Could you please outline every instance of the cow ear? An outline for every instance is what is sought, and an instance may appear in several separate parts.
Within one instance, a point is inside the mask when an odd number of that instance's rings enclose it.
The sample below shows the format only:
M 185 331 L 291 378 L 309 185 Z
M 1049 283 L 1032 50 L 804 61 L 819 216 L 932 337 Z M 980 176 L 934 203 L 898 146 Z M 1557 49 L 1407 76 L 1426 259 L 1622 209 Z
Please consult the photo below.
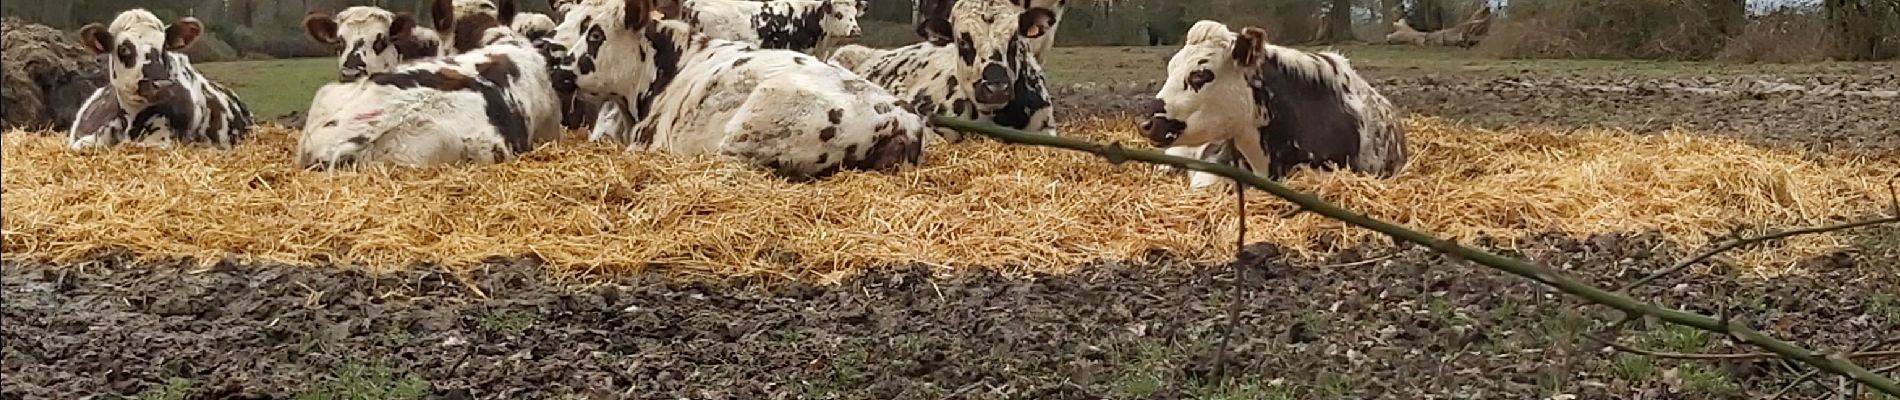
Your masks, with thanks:
M 1266 33 L 1263 29 L 1256 27 L 1247 27 L 1242 30 L 1234 44 L 1233 53 L 1233 58 L 1236 63 L 1244 67 L 1252 67 L 1258 65 L 1264 56 L 1265 48 L 1267 44 Z
M 169 50 L 180 50 L 189 47 L 199 39 L 203 32 L 204 28 L 201 22 L 195 18 L 191 17 L 186 17 L 176 22 L 166 29 L 166 48 Z
M 512 26 L 514 19 L 518 13 L 514 0 L 497 0 L 499 9 L 498 14 L 499 20 L 503 26 Z
M 1018 34 L 1023 37 L 1032 39 L 1039 38 L 1047 34 L 1056 21 L 1056 16 L 1054 12 L 1047 8 L 1035 7 L 1037 8 L 1030 8 L 1019 16 L 1019 27 Z
M 918 34 L 931 43 L 938 46 L 948 45 L 954 42 L 954 32 L 952 24 L 947 19 L 932 17 L 924 20 L 918 27 Z
M 328 45 L 335 45 L 339 43 L 338 32 L 339 27 L 335 20 L 329 15 L 315 12 L 310 12 L 305 18 L 303 22 L 303 26 L 308 38 L 317 43 Z
M 414 16 L 406 12 L 401 13 L 397 13 L 392 21 L 388 35 L 393 38 L 398 37 L 404 37 L 413 35 L 413 31 L 418 24 Z
M 431 7 L 431 13 L 433 28 L 438 31 L 444 33 L 453 32 L 455 20 L 453 0 L 433 0 Z
M 653 0 L 625 0 L 624 12 L 625 12 L 623 24 L 627 30 L 643 30 L 652 20 L 651 14 L 655 11 Z
M 111 33 L 101 23 L 91 23 L 86 25 L 79 31 L 80 39 L 85 47 L 96 54 L 104 54 L 111 53 L 113 38 Z

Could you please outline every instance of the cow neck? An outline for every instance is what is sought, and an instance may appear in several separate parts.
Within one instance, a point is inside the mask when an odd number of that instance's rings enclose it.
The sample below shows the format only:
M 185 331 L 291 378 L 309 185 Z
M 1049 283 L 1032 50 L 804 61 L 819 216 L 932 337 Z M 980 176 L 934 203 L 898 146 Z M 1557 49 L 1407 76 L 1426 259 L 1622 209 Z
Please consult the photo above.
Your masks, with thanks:
M 652 101 L 665 91 L 684 69 L 685 65 L 706 50 L 710 38 L 696 31 L 684 21 L 666 20 L 657 22 L 645 31 L 649 57 L 643 57 L 651 71 L 650 79 L 634 98 L 634 116 L 646 115 L 651 111 Z

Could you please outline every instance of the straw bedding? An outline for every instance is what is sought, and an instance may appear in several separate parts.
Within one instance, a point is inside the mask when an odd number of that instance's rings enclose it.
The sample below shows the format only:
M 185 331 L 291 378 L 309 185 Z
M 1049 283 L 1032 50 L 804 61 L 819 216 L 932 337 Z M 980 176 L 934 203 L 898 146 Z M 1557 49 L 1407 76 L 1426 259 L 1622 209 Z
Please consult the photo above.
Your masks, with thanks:
M 228 257 L 271 262 L 357 265 L 384 270 L 428 263 L 465 266 L 487 258 L 529 256 L 566 272 L 621 272 L 660 267 L 680 274 L 772 276 L 832 281 L 862 268 L 909 263 L 1059 272 L 1090 260 L 1139 258 L 1159 249 L 1195 261 L 1216 262 L 1230 256 L 1236 226 L 1231 194 L 1223 189 L 1191 192 L 1184 179 L 1140 164 L 1113 165 L 1081 153 L 980 142 L 934 148 L 923 167 L 897 174 L 852 173 L 814 184 L 792 184 L 716 159 L 625 153 L 618 148 L 572 140 L 535 151 L 517 162 L 492 166 L 315 173 L 291 167 L 292 130 L 272 127 L 232 152 L 198 149 L 169 152 L 129 149 L 83 154 L 66 151 L 58 136 L 19 132 L 4 135 L 3 248 L 7 258 L 70 263 L 110 254 L 216 261 Z M 1900 160 L 1805 157 L 1681 132 L 1644 137 L 1604 131 L 1483 131 L 1430 118 L 1408 119 L 1415 160 L 1403 176 L 1383 181 L 1346 173 L 1298 174 L 1288 183 L 1367 214 L 1467 241 L 1487 237 L 1509 240 L 1552 231 L 1573 234 L 1656 231 L 1690 247 L 1739 230 L 1812 225 L 1877 213 L 1886 202 L 1885 177 L 1900 167 Z M 1310 214 L 1281 218 L 1288 205 L 1257 192 L 1250 197 L 1249 240 L 1275 242 L 1314 256 L 1356 243 L 1386 239 Z M 1846 237 L 1821 235 L 1742 256 L 1758 274 L 1784 273 L 1792 260 L 1845 245 Z M 1065 134 L 1141 147 L 1130 122 L 1093 120 L 1066 124 Z

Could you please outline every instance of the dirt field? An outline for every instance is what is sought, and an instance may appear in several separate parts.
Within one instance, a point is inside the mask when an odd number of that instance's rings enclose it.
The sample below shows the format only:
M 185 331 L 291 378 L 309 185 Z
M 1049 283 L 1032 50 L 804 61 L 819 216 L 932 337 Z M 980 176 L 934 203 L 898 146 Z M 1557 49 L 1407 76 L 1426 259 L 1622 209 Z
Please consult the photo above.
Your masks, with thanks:
M 660 273 L 618 277 L 549 277 L 531 262 L 495 262 L 466 277 L 429 267 L 377 277 L 327 266 L 222 265 L 207 270 L 114 261 L 54 266 L 7 261 L 0 270 L 5 306 L 0 312 L 0 398 L 285 399 L 695 398 L 700 399 L 1422 399 L 1722 399 L 1767 397 L 1804 371 L 1770 360 L 1680 361 L 1613 353 L 1581 337 L 1605 317 L 1528 282 L 1418 250 L 1352 249 L 1324 262 L 1289 262 L 1259 244 L 1252 248 L 1237 298 L 1232 274 L 1219 266 L 1183 264 L 1162 253 L 1143 260 L 1102 260 L 1067 275 L 1009 278 L 979 269 L 944 271 L 921 266 L 890 266 L 833 285 L 670 279 Z M 1344 49 L 1364 73 L 1406 111 L 1495 125 L 1606 126 L 1651 133 L 1674 125 L 1776 147 L 1893 157 L 1900 153 L 1900 99 L 1876 96 L 1900 88 L 1900 67 L 1893 64 L 1747 65 L 1578 61 L 1467 61 L 1458 55 L 1366 47 Z M 1900 337 L 1900 227 L 1854 231 L 1852 248 L 1802 262 L 1794 275 L 1750 281 L 1703 270 L 1664 280 L 1634 293 L 1665 305 L 1710 314 L 1733 309 L 1772 336 L 1799 339 L 1822 349 L 1848 351 Z M 1123 114 L 1148 95 L 1170 49 L 1062 49 L 1051 67 L 1065 116 Z M 1555 266 L 1604 286 L 1616 286 L 1671 264 L 1687 250 L 1644 233 L 1575 238 L 1554 235 L 1503 251 Z M 1661 352 L 1751 353 L 1724 338 L 1647 322 L 1623 334 L 1622 341 Z M 1817 398 L 1829 390 L 1808 383 L 1786 398 Z M 1804 93 L 1769 90 L 1755 80 L 1805 85 Z M 1872 369 L 1900 363 L 1900 356 L 1857 360 Z M 1220 350 L 1227 327 L 1235 329 L 1223 365 Z M 1226 309 L 1238 304 L 1238 324 L 1225 321 Z M 239 91 L 268 89 L 264 84 L 238 84 Z

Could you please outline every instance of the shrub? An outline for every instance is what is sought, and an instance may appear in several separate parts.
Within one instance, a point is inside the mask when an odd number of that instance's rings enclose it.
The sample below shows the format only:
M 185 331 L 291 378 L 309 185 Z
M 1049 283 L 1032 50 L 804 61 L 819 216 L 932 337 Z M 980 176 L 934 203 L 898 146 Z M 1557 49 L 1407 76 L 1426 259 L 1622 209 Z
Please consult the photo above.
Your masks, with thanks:
M 1506 58 L 1567 58 L 1710 59 L 1722 49 L 1730 32 L 1738 29 L 1745 10 L 1737 7 L 1741 2 L 1733 0 L 1517 0 L 1510 3 L 1509 17 L 1498 22 L 1482 47 L 1487 53 Z
M 1721 60 L 1747 62 L 1797 63 L 1821 61 L 1827 59 L 1834 44 L 1825 16 L 1819 8 L 1809 7 L 1786 7 L 1751 19 L 1739 36 L 1733 37 L 1717 57 Z

